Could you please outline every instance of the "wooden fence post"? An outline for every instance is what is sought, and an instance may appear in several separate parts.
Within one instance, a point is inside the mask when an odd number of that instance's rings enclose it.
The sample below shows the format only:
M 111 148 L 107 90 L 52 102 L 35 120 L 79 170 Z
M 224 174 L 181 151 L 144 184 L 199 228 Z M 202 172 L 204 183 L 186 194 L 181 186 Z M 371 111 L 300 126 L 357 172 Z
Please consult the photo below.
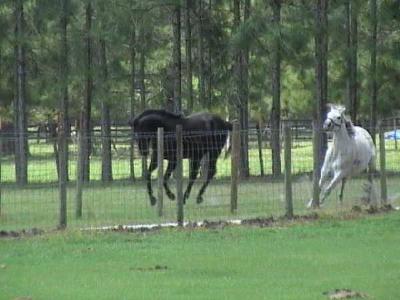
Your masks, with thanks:
M 134 138 L 134 133 L 132 128 L 130 131 L 130 178 L 131 180 L 135 180 L 135 169 L 134 167 L 135 163 L 134 150 L 135 146 L 134 148 L 135 143 Z
M 59 165 L 58 168 L 59 172 L 58 176 L 59 180 L 59 198 L 60 202 L 59 221 L 59 229 L 65 229 L 67 225 L 67 188 L 66 190 L 67 184 L 67 151 L 68 151 L 67 147 L 66 134 L 63 122 L 59 122 L 58 143 L 58 161 Z
M 263 158 L 262 147 L 262 129 L 259 123 L 258 125 L 257 123 L 256 127 L 257 133 L 258 151 L 259 155 L 260 171 L 260 175 L 263 176 L 265 175 L 264 172 Z
M 386 156 L 385 147 L 384 130 L 383 125 L 384 124 L 380 123 L 379 130 L 379 140 L 380 160 L 380 174 L 381 194 L 381 204 L 386 206 L 387 202 L 387 188 L 386 167 Z
M 163 214 L 163 194 L 164 172 L 164 128 L 160 127 L 162 128 L 158 128 L 157 135 L 157 150 L 158 158 L 157 156 L 158 175 L 157 179 L 158 183 L 158 198 L 157 203 L 158 215 L 160 218 Z
M 319 207 L 320 201 L 319 197 L 320 195 L 319 181 L 320 177 L 320 152 L 321 142 L 320 129 L 316 121 L 313 121 L 313 192 L 312 207 Z
M 233 123 L 232 141 L 231 158 L 231 212 L 234 213 L 237 211 L 238 193 L 239 170 L 240 158 L 240 132 L 239 123 L 236 119 Z
M 3 139 L 0 133 L 0 217 L 2 213 L 2 172 L 1 172 L 3 152 Z M 0 120 L 0 131 L 1 129 L 1 118 Z
M 178 226 L 183 226 L 184 217 L 183 202 L 183 139 L 182 126 L 177 124 L 176 129 L 176 145 L 177 143 L 176 152 L 177 164 L 174 176 L 176 180 L 176 185 L 177 205 L 177 218 Z
M 292 166 L 291 159 L 291 143 L 292 145 L 291 136 L 291 129 L 287 121 L 284 124 L 284 152 L 285 172 L 284 176 L 285 184 L 285 189 L 286 211 L 286 217 L 291 219 L 293 216 L 293 209 L 292 188 L 292 175 L 291 170 Z
M 83 170 L 85 158 L 83 154 L 83 150 L 84 136 L 82 136 L 82 130 L 78 130 L 80 131 L 77 131 L 77 157 L 76 178 L 76 191 L 75 204 L 76 202 L 75 214 L 76 218 L 81 218 L 82 216 L 82 194 L 84 177 Z
M 396 150 L 398 149 L 397 134 L 397 120 L 395 116 L 393 120 L 394 133 L 395 149 Z

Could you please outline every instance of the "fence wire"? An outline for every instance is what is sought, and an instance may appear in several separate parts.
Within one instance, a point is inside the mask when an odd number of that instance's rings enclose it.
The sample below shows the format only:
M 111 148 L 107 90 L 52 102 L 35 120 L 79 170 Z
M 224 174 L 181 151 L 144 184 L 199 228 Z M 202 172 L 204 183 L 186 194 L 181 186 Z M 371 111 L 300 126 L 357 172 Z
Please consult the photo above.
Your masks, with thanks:
M 258 217 L 283 216 L 286 212 L 284 176 L 285 171 L 283 138 L 280 146 L 281 164 L 281 173 L 272 174 L 271 131 L 255 129 L 240 132 L 241 140 L 246 136 L 248 140 L 248 146 L 245 150 L 241 142 L 239 166 L 238 202 L 236 211 L 231 213 L 231 176 L 232 154 L 227 146 L 232 140 L 232 136 L 227 137 L 228 141 L 224 143 L 226 133 L 184 133 L 183 140 L 183 193 L 189 182 L 189 174 L 193 167 L 187 157 L 192 157 L 195 164 L 199 164 L 199 173 L 184 207 L 184 221 L 241 219 Z M 76 217 L 77 194 L 78 142 L 73 134 L 68 140 L 67 227 L 82 227 L 127 224 L 155 224 L 176 221 L 177 211 L 177 199 L 171 200 L 163 188 L 163 208 L 161 218 L 156 205 L 151 205 L 146 178 L 147 170 L 150 165 L 153 151 L 151 146 L 157 147 L 157 136 L 131 136 L 128 131 L 107 137 L 111 142 L 112 181 L 106 182 L 102 181 L 102 142 L 104 138 L 99 134 L 91 135 L 90 172 L 90 180 L 83 182 L 82 207 L 82 217 Z M 1 140 L 0 211 L 0 230 L 16 230 L 35 227 L 42 228 L 54 228 L 58 226 L 60 206 L 57 164 L 58 147 L 56 138 L 27 137 L 28 149 L 27 183 L 22 184 L 17 182 L 16 170 L 15 137 L 2 135 Z M 310 132 L 292 128 L 291 154 L 292 158 L 291 169 L 294 213 L 298 215 L 311 213 L 305 206 L 312 197 L 313 147 Z M 387 133 L 384 140 L 387 180 L 388 202 L 395 206 L 400 205 L 400 151 L 395 140 Z M 365 191 L 366 173 L 350 179 L 347 184 L 343 204 L 338 201 L 339 187 L 332 192 L 322 209 L 330 213 L 334 213 L 351 210 L 355 206 L 361 206 Z M 164 133 L 164 174 L 172 157 L 176 157 L 176 138 L 174 134 Z M 212 161 L 217 155 L 216 173 L 203 194 L 203 202 L 197 204 L 197 197 L 207 179 L 207 175 L 212 169 Z M 377 174 L 375 178 L 375 187 L 378 198 L 381 194 L 379 138 L 377 136 Z M 158 198 L 157 170 L 151 175 L 151 183 L 154 197 Z M 173 174 L 167 182 L 176 199 L 176 179 Z M 142 138 L 150 150 L 146 159 L 142 159 L 143 150 L 140 142 Z M 202 155 L 203 151 L 211 154 Z

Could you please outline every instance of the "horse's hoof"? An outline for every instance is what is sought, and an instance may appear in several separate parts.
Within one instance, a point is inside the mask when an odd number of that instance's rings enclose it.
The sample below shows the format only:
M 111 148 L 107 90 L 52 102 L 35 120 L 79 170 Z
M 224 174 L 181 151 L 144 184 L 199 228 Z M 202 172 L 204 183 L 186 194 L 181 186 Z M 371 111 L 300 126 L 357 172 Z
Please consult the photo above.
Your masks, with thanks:
M 157 201 L 157 199 L 153 196 L 151 196 L 150 198 L 150 202 L 153 207 L 156 203 Z
M 203 197 L 202 196 L 198 196 L 196 200 L 196 203 L 199 204 L 203 202 Z
M 315 209 L 320 207 L 324 204 L 321 202 L 320 201 L 319 206 L 314 205 L 314 202 L 312 198 L 311 201 L 310 199 L 306 206 L 308 209 Z

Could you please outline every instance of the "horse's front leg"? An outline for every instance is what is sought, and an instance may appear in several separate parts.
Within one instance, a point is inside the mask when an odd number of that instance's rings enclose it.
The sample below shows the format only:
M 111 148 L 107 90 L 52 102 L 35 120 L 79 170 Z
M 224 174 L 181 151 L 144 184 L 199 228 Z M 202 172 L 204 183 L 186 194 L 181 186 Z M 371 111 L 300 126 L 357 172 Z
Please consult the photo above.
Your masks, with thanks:
M 322 204 L 329 195 L 330 193 L 336 186 L 344 177 L 342 173 L 338 172 L 339 173 L 335 173 L 333 178 L 327 186 L 321 191 L 320 204 Z M 343 187 L 344 189 L 344 184 Z
M 187 198 L 188 200 L 191 190 L 191 189 L 198 174 L 198 172 L 200 165 L 200 160 L 196 158 L 190 160 L 190 170 L 189 181 L 188 185 L 184 194 L 183 202 L 185 205 Z
M 321 174 L 319 182 L 319 186 L 321 190 L 323 186 L 323 184 L 324 186 L 329 177 L 329 174 L 331 170 L 331 161 L 332 151 L 330 147 L 327 151 L 321 170 Z
M 172 160 L 168 160 L 168 165 L 166 171 L 164 175 L 164 186 L 167 196 L 172 200 L 176 199 L 175 198 L 175 196 L 170 189 L 168 185 L 168 181 L 177 164 L 176 159 L 170 159 Z
M 147 186 L 148 194 L 150 198 L 150 202 L 153 207 L 156 203 L 157 199 L 154 197 L 151 184 L 151 175 L 153 171 L 157 168 L 157 152 L 155 151 L 153 151 L 151 158 L 151 160 L 148 171 L 146 175 Z

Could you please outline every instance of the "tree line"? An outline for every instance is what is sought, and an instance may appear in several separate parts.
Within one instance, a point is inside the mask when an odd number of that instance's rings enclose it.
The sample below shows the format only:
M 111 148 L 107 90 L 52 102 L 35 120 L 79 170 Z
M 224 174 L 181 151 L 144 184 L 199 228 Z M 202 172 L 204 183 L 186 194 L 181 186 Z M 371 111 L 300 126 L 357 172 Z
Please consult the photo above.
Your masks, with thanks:
M 7 29 L 0 32 L 0 118 L 14 122 L 16 130 L 16 176 L 19 183 L 27 182 L 27 149 L 26 124 L 57 116 L 59 124 L 68 132 L 70 123 L 77 119 L 82 135 L 82 147 L 85 160 L 83 171 L 85 179 L 89 179 L 90 133 L 93 122 L 101 123 L 102 133 L 103 181 L 112 180 L 110 129 L 112 119 L 125 122 L 146 108 L 164 108 L 172 111 L 188 113 L 203 110 L 213 111 L 231 119 L 238 119 L 243 130 L 247 129 L 250 121 L 268 123 L 272 130 L 271 143 L 274 175 L 280 175 L 280 128 L 282 118 L 314 118 L 317 128 L 321 124 L 327 102 L 344 103 L 353 120 L 370 119 L 372 131 L 379 117 L 389 116 L 400 109 L 399 93 L 400 47 L 400 2 L 396 0 L 320 0 L 304 1 L 282 0 L 135 0 L 4 0 L 0 5 L 0 27 Z M 248 138 L 244 134 L 241 139 L 242 172 L 248 173 Z M 323 154 L 325 143 L 322 135 L 316 138 L 318 151 Z

